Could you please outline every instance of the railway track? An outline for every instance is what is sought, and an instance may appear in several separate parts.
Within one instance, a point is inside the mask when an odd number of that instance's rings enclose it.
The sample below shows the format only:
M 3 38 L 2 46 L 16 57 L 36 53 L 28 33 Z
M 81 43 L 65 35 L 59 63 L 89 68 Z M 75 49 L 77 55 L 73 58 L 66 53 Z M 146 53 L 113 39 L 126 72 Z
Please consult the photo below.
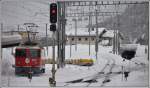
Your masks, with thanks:
M 114 69 L 115 64 L 115 60 L 113 59 L 106 59 L 108 60 L 107 63 L 104 67 L 100 72 L 99 71 L 97 75 L 96 75 L 91 79 L 88 81 L 93 80 L 93 81 L 99 79 L 100 78 L 104 78 L 103 82 L 102 80 L 102 85 L 101 86 L 105 83 L 110 81 L 110 79 L 109 78 L 112 72 L 113 67 Z M 90 86 L 92 83 L 93 82 L 89 83 L 88 83 L 86 87 Z
M 67 82 L 65 83 L 68 83 L 63 86 L 67 86 L 73 83 L 89 83 L 85 86 L 87 87 L 91 85 L 90 84 L 97 82 L 96 80 L 100 78 L 104 78 L 103 84 L 104 82 L 105 84 L 104 80 L 105 81 L 110 78 L 108 77 L 111 75 L 113 67 L 115 66 L 115 60 L 111 59 L 106 59 L 108 60 L 104 67 L 99 71 L 97 71 L 97 74 L 90 76 L 75 80 Z
M 106 83 L 111 81 L 110 78 L 117 75 L 122 74 L 122 70 L 121 69 L 119 70 L 118 68 L 117 72 L 113 72 L 113 68 L 118 67 L 119 67 L 120 69 L 121 65 L 115 65 L 115 61 L 112 57 L 112 59 L 107 59 L 107 62 L 103 68 L 99 71 L 97 71 L 97 73 L 95 75 L 89 76 L 75 80 L 67 82 L 65 83 L 68 83 L 63 86 L 69 86 L 73 83 L 88 83 L 84 86 L 88 87 L 93 83 L 99 82 L 96 80 L 101 79 L 102 79 L 102 81 L 100 85 L 102 88 Z M 136 61 L 135 63 L 135 61 L 131 61 L 131 62 L 136 64 L 136 67 L 130 68 L 130 73 L 132 71 L 136 71 L 141 69 L 145 67 L 142 66 L 145 65 L 141 63 Z

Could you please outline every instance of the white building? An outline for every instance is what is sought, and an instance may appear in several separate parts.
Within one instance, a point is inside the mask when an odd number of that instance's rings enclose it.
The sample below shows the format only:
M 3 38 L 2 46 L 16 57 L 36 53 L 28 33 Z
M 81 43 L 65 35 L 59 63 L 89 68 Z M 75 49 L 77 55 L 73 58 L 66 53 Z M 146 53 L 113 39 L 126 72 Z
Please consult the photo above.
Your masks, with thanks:
M 89 44 L 90 41 L 90 44 L 95 44 L 96 38 L 96 29 L 91 30 L 90 33 L 86 30 L 88 29 L 80 29 L 80 30 L 78 29 L 76 34 L 75 35 L 75 30 L 73 31 L 67 32 L 67 44 L 77 44 L 75 43 L 80 44 Z M 114 30 L 109 30 L 105 28 L 98 28 L 99 43 L 99 44 L 104 45 L 111 45 L 113 44 L 114 34 L 115 33 Z M 121 43 L 123 39 L 123 37 L 120 32 L 119 34 L 117 30 L 116 33 L 116 34 L 120 35 L 118 37 L 119 42 Z M 102 36 L 102 32 L 105 30 L 106 31 Z

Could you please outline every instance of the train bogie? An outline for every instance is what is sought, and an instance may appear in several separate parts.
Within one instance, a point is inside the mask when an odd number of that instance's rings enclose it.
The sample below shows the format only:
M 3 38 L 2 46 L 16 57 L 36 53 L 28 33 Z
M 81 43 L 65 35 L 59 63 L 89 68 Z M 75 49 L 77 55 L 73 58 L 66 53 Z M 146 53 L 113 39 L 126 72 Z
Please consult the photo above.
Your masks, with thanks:
M 33 67 L 16 67 L 15 70 L 15 74 L 29 74 L 27 73 L 32 72 L 34 74 L 45 73 L 45 68 Z

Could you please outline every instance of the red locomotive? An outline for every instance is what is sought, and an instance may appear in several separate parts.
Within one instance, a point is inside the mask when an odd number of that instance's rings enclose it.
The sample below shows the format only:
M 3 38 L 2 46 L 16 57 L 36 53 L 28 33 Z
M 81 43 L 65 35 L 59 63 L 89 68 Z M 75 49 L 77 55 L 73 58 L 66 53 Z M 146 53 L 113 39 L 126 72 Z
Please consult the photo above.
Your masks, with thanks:
M 45 73 L 45 67 L 44 58 L 45 60 L 44 56 L 44 52 L 45 53 L 43 48 L 36 46 L 32 47 L 34 46 L 25 47 L 21 46 L 22 47 L 17 47 L 15 50 L 15 73 L 18 74 L 27 74 L 31 72 L 34 74 L 39 73 Z

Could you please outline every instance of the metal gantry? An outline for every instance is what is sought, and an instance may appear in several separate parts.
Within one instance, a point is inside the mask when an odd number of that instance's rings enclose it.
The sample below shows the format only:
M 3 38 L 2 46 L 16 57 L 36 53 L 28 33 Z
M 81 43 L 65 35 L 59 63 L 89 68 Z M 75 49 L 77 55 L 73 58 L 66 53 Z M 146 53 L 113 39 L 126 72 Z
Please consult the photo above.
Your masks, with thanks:
M 87 12 L 75 13 L 76 12 L 71 13 L 67 13 L 66 16 L 67 17 L 73 17 L 86 16 L 90 16 L 88 15 L 96 17 L 94 16 L 96 16 L 95 11 L 91 11 L 93 12 Z M 97 16 L 108 16 L 115 15 L 117 13 L 122 13 L 120 12 L 101 12 L 97 11 Z
M 92 0 L 94 1 L 58 1 L 61 2 L 65 2 L 66 4 L 66 6 L 89 6 L 102 5 L 121 5 L 134 4 L 144 4 L 147 2 L 143 1 L 96 1 Z

